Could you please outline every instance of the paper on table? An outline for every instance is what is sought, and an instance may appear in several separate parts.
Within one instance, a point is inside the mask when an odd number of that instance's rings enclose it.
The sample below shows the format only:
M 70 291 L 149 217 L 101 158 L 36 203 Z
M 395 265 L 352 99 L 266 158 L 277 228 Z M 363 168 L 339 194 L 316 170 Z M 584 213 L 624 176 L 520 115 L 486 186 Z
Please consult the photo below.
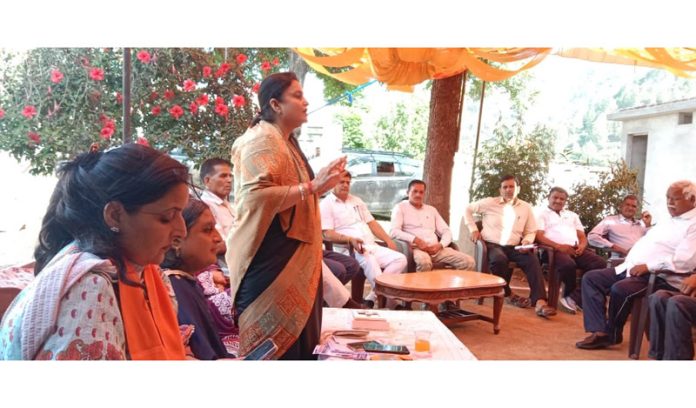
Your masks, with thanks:
M 341 343 L 333 336 L 329 336 L 326 340 L 315 347 L 313 354 L 357 360 L 365 360 L 369 359 L 369 354 L 365 352 L 359 352 L 351 350 L 345 345 Z

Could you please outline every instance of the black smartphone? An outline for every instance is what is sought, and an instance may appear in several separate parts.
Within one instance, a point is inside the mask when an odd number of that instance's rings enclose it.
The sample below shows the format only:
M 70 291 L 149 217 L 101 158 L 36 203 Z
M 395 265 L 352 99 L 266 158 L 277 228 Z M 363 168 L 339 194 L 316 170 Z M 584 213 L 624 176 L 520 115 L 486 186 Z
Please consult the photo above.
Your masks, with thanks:
M 364 345 L 381 345 L 379 342 L 372 340 L 368 341 L 365 341 L 349 343 L 348 342 L 347 347 L 355 351 L 357 351 L 366 350 Z
M 402 345 L 389 345 L 377 343 L 378 344 L 367 344 L 363 346 L 364 350 L 368 352 L 383 353 L 399 354 L 406 355 L 410 353 L 407 347 Z
M 277 349 L 277 345 L 270 338 L 265 340 L 258 346 L 242 359 L 245 360 L 265 360 L 269 358 Z

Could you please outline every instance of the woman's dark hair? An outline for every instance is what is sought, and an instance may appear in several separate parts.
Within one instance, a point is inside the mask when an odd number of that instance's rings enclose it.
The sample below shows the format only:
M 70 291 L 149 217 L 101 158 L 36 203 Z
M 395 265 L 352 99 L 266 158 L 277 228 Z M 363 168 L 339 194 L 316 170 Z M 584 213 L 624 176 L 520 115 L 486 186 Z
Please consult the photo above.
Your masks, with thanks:
M 137 144 L 128 144 L 106 152 L 92 151 L 78 155 L 75 159 L 61 165 L 57 173 L 59 179 L 53 192 L 39 234 L 39 242 L 34 252 L 35 263 L 35 274 L 39 273 L 60 250 L 74 240 L 81 251 L 90 252 L 100 257 L 113 259 L 118 269 L 120 278 L 123 282 L 133 284 L 126 279 L 123 255 L 117 243 L 117 235 L 108 228 L 103 216 L 103 209 L 111 201 L 119 201 L 129 214 L 139 210 L 142 206 L 160 199 L 174 187 L 188 181 L 188 169 L 176 160 L 149 147 Z
M 195 224 L 202 213 L 209 208 L 204 202 L 196 198 L 190 197 L 187 205 L 182 212 L 182 216 L 185 222 L 187 231 L 190 231 Z M 176 254 L 175 248 L 170 248 L 165 255 L 164 260 L 160 266 L 164 269 L 180 269 L 184 261 Z
M 293 81 L 299 81 L 295 73 L 291 72 L 282 72 L 272 74 L 265 78 L 261 83 L 258 95 L 258 99 L 260 108 L 260 112 L 255 116 L 250 125 L 251 128 L 263 120 L 273 124 L 276 119 L 276 114 L 270 106 L 271 99 L 281 100 L 282 95 L 286 89 L 290 86 Z

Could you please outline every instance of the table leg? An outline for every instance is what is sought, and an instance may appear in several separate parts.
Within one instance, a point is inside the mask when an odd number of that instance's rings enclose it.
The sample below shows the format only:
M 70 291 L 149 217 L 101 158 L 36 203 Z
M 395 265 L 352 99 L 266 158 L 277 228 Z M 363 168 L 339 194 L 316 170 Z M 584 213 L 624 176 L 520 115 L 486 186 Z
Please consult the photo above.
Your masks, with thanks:
M 500 326 L 499 322 L 503 304 L 503 295 L 498 295 L 493 298 L 494 302 L 493 319 L 494 330 L 494 334 L 499 334 L 500 330 Z
M 377 295 L 377 300 L 378 308 L 382 309 L 386 307 L 386 297 L 382 295 Z

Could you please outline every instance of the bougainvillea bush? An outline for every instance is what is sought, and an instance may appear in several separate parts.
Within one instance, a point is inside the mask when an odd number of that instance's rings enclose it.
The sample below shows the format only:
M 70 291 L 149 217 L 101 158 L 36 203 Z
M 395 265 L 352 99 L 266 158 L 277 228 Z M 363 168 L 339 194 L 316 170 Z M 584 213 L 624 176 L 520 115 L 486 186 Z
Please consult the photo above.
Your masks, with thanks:
M 0 51 L 0 150 L 8 151 L 16 158 L 29 160 L 33 174 L 47 174 L 53 171 L 57 163 L 87 150 L 96 142 L 101 149 L 123 144 L 123 49 L 67 48 L 44 48 L 20 52 Z M 151 48 L 131 50 L 131 140 L 148 144 L 165 152 L 178 151 L 197 163 L 214 156 L 228 157 L 233 140 L 243 133 L 258 108 L 256 104 L 259 82 L 269 74 L 286 68 L 288 49 L 189 49 Z

